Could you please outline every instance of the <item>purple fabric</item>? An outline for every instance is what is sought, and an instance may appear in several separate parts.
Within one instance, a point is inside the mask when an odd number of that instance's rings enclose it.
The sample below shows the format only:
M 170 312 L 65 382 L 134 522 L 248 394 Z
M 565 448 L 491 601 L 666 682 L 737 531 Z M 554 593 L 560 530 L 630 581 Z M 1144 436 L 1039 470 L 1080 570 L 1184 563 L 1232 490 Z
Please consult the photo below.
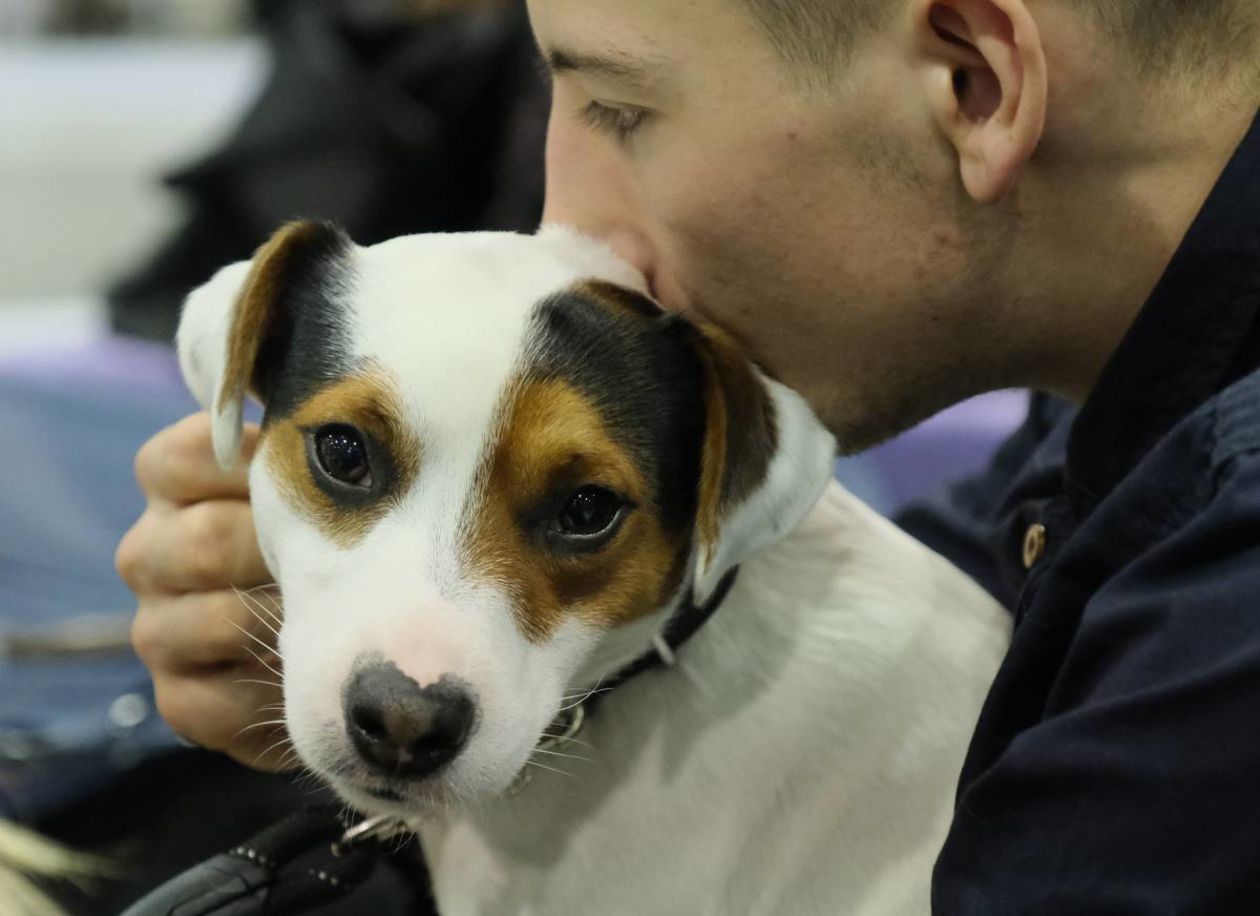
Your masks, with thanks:
M 1028 393 L 1021 390 L 995 392 L 979 396 L 946 410 L 910 431 L 873 450 L 868 456 L 878 467 L 893 505 L 881 508 L 891 512 L 909 502 L 925 496 L 936 487 L 984 469 L 997 447 L 1025 418 L 1028 407 Z
M 65 347 L 53 346 L 10 355 L 0 361 L 0 375 L 64 389 L 89 388 L 94 389 L 111 388 L 123 397 L 135 393 L 186 401 L 185 388 L 172 347 L 119 336 L 106 335 L 97 339 Z

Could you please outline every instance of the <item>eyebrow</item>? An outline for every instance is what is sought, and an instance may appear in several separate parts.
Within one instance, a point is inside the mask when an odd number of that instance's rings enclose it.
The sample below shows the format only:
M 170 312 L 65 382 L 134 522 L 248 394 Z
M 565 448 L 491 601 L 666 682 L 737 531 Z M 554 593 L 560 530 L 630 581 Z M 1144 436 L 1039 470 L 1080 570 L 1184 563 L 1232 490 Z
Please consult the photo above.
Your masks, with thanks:
M 639 84 L 647 84 L 650 80 L 655 61 L 642 59 L 621 53 L 581 53 L 562 48 L 555 48 L 545 51 L 544 56 L 549 70 L 552 74 L 571 73 L 584 73 Z

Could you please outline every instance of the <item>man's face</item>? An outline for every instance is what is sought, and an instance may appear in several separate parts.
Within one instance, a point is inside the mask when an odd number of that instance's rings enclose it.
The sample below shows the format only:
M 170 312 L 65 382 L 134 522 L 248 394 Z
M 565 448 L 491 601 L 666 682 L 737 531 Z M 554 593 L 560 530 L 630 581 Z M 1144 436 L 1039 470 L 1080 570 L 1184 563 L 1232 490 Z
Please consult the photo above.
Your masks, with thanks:
M 804 394 L 849 451 L 872 444 L 999 379 L 987 358 L 983 287 L 999 247 L 978 242 L 995 234 L 969 214 L 951 147 L 936 134 L 909 36 L 894 23 L 864 40 L 832 85 L 810 87 L 783 61 L 739 0 L 529 0 L 534 32 L 556 75 L 549 137 L 547 222 L 565 222 L 604 238 L 648 273 L 658 297 L 671 308 L 695 308 L 733 332 L 771 373 Z

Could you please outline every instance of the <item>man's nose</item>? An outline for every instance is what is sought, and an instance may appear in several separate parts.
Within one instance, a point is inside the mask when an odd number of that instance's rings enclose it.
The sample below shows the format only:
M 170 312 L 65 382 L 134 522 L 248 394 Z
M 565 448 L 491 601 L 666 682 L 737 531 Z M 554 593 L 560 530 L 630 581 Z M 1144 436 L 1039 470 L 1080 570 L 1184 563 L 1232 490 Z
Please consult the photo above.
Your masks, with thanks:
M 452 760 L 465 745 L 476 718 L 476 707 L 468 689 L 447 674 L 435 684 L 422 687 L 390 662 L 378 661 L 356 671 L 347 684 L 342 696 L 346 731 L 360 757 L 371 767 L 384 775 L 399 777 L 422 777 L 430 775 Z
M 622 258 L 644 275 L 650 288 L 654 286 L 658 267 L 658 257 L 639 198 L 634 177 L 624 158 L 607 139 L 592 134 L 588 129 L 569 123 L 563 114 L 553 108 L 547 139 L 547 183 L 543 222 L 565 224 L 604 241 Z

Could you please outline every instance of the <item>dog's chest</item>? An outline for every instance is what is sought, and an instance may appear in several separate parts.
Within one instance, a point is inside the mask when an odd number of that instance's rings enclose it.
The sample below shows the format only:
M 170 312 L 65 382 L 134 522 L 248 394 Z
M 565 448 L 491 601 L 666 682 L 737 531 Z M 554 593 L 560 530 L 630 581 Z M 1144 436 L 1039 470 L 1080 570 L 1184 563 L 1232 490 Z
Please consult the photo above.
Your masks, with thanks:
M 708 913 L 753 912 L 745 889 L 743 905 L 733 910 L 729 903 L 743 873 L 766 876 L 764 844 L 790 844 L 789 822 L 799 827 L 802 813 L 774 816 L 768 794 L 748 789 L 758 755 L 722 755 L 707 749 L 719 736 L 700 736 L 693 747 L 674 746 L 662 735 L 647 735 L 637 748 L 618 740 L 605 743 L 606 754 L 581 746 L 564 751 L 587 757 L 587 761 L 539 758 L 541 764 L 565 772 L 538 771 L 522 794 L 423 833 L 443 914 L 608 913 Z M 782 871 L 756 892 L 772 899 L 781 899 L 788 874 Z M 601 741 L 600 730 L 591 728 L 591 743 Z
M 788 762 L 786 778 L 774 783 L 771 760 L 779 736 L 771 734 L 759 750 L 698 751 L 695 760 L 681 759 L 665 740 L 649 740 L 601 779 L 582 776 L 580 763 L 568 769 L 575 777 L 541 772 L 522 796 L 423 833 L 443 916 L 506 914 L 729 914 L 834 913 L 839 902 L 866 900 L 859 913 L 900 914 L 926 910 L 927 878 L 947 809 L 934 803 L 941 793 L 917 811 L 893 807 L 891 798 L 857 798 L 841 776 L 846 768 L 842 761 Z M 911 827 L 891 854 L 888 831 L 877 821 L 876 810 Z M 749 726 L 731 722 L 725 739 Z M 872 843 L 871 828 L 884 831 Z

